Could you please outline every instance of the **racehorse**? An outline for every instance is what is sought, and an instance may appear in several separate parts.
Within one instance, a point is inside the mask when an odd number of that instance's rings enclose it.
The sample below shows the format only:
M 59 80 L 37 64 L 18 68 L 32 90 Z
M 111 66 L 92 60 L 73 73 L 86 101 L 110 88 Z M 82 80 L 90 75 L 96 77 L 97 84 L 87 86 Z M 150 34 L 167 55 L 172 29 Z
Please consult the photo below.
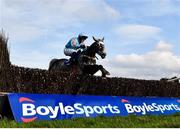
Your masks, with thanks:
M 97 38 L 93 37 L 94 43 L 93 43 L 89 46 L 83 51 L 80 53 L 77 60 L 77 64 L 72 65 L 68 65 L 64 62 L 66 62 L 69 60 L 64 58 L 62 59 L 52 59 L 50 62 L 49 67 L 49 71 L 67 71 L 71 72 L 75 71 L 79 73 L 77 74 L 83 74 L 94 75 L 99 69 L 102 73 L 102 77 L 106 77 L 106 75 L 110 75 L 110 73 L 106 70 L 104 69 L 102 65 L 97 65 L 96 63 L 96 59 L 99 59 L 96 56 L 97 53 L 103 60 L 106 56 L 104 41 L 104 38 L 100 39 L 95 39 Z

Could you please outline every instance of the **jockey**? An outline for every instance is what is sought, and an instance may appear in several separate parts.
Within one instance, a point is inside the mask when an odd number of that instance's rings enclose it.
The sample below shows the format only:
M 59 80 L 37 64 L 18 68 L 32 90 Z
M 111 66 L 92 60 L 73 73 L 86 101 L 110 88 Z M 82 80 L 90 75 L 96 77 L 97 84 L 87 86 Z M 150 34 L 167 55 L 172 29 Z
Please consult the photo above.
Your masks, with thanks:
M 81 33 L 77 36 L 79 37 L 75 37 L 69 40 L 69 41 L 65 46 L 64 53 L 66 56 L 70 56 L 71 57 L 70 59 L 70 63 L 74 62 L 76 61 L 79 54 L 80 54 L 81 50 L 84 50 L 86 47 L 85 43 L 83 42 L 89 37 L 85 34 Z

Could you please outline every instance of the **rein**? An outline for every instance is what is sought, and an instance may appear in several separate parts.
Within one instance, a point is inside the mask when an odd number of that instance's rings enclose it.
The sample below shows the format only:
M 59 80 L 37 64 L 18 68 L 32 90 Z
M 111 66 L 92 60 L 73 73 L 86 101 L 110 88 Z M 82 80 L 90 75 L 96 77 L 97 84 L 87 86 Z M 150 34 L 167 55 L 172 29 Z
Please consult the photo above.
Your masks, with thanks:
M 94 57 L 98 60 L 100 59 L 96 56 Z

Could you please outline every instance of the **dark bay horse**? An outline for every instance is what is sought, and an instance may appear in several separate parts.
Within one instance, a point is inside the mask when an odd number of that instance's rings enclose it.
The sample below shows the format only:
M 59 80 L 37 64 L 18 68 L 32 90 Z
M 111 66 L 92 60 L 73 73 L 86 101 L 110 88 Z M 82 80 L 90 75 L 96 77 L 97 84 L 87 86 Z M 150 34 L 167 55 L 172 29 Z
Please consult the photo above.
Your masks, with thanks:
M 75 65 L 66 65 L 65 62 L 69 60 L 67 59 L 52 59 L 50 62 L 49 67 L 49 71 L 67 71 L 71 72 L 75 71 L 79 73 L 77 74 L 83 74 L 94 75 L 99 69 L 102 73 L 102 76 L 105 77 L 107 76 L 105 75 L 110 75 L 110 73 L 106 70 L 104 69 L 102 65 L 97 65 L 96 62 L 96 54 L 100 55 L 100 56 L 103 60 L 106 56 L 105 48 L 104 43 L 104 38 L 100 39 L 96 39 L 94 36 L 93 38 L 95 42 L 91 44 L 91 45 L 87 47 L 87 49 L 81 52 L 78 58 L 77 64 Z

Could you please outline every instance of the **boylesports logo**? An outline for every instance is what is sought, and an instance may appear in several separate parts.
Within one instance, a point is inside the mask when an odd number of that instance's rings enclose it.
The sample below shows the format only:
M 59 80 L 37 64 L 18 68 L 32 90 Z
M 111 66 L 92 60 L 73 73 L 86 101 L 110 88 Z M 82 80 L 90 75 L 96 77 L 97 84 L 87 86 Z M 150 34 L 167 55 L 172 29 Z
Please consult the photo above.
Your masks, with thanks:
M 124 105 L 126 109 L 129 114 L 136 113 L 134 114 L 139 113 L 141 113 L 143 115 L 147 114 L 149 112 L 159 112 L 164 113 L 166 111 L 171 111 L 173 110 L 180 111 L 180 107 L 177 105 L 172 103 L 170 104 L 158 104 L 154 102 L 155 103 L 147 104 L 144 102 L 141 104 L 132 104 L 129 100 L 123 99 L 121 99 L 121 102 L 125 104 Z M 177 102 L 180 102 L 180 100 L 177 100 Z
M 109 113 L 114 114 L 120 114 L 120 110 L 118 106 L 111 105 L 111 104 L 104 105 L 98 106 L 100 105 L 84 105 L 80 103 L 75 103 L 71 105 L 64 105 L 63 102 L 59 102 L 58 105 L 53 106 L 45 105 L 40 105 L 40 106 L 35 103 L 35 101 L 29 98 L 22 97 L 18 99 L 20 100 L 19 101 L 22 105 L 22 115 L 21 120 L 24 122 L 31 122 L 37 119 L 38 117 L 47 116 L 51 119 L 56 119 L 59 114 L 62 115 L 83 115 L 87 117 L 89 117 L 95 114 L 101 115 Z

